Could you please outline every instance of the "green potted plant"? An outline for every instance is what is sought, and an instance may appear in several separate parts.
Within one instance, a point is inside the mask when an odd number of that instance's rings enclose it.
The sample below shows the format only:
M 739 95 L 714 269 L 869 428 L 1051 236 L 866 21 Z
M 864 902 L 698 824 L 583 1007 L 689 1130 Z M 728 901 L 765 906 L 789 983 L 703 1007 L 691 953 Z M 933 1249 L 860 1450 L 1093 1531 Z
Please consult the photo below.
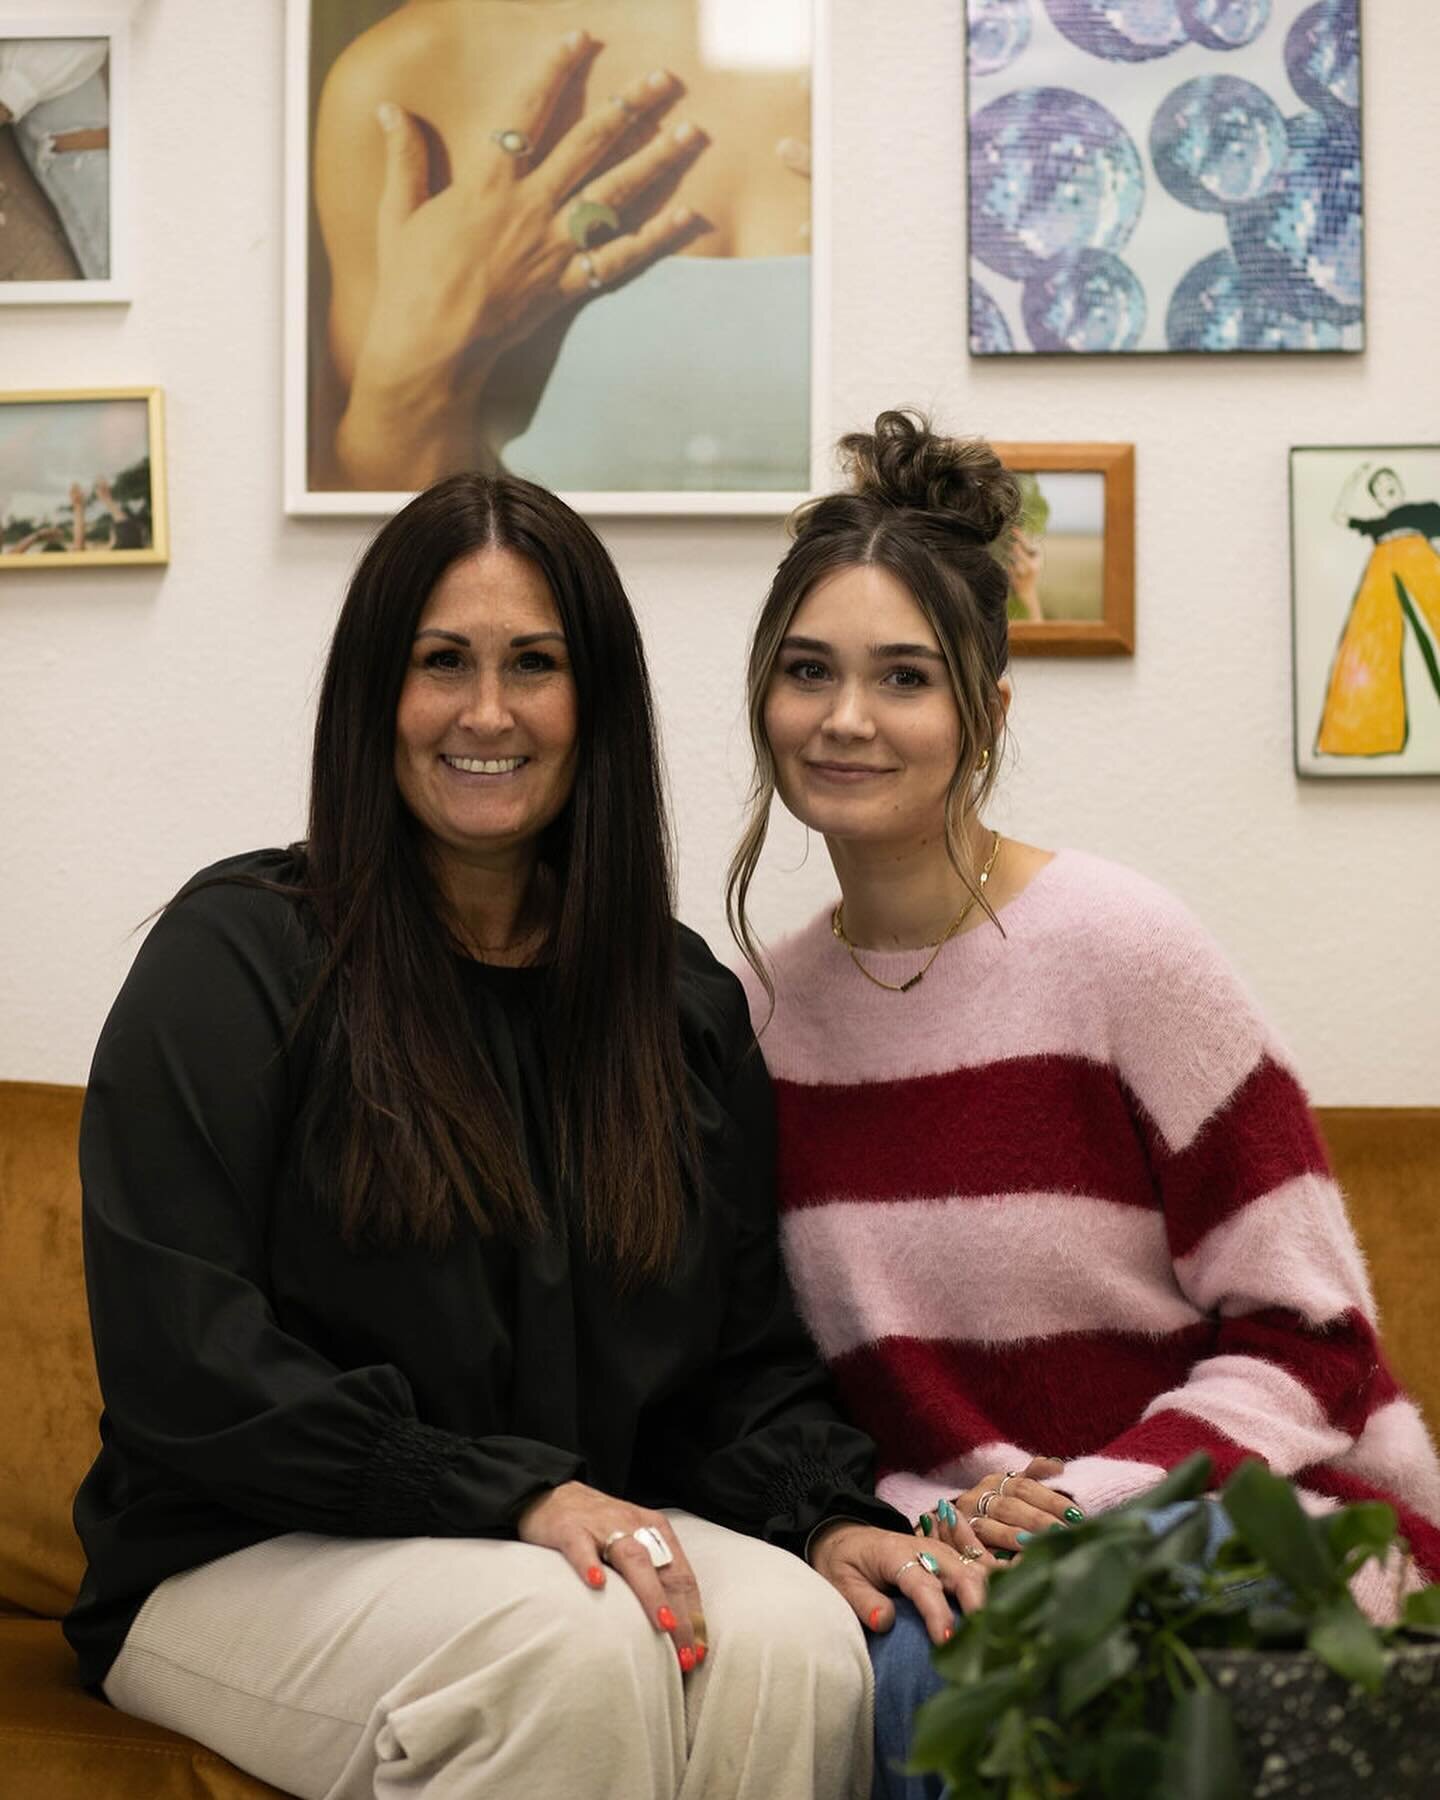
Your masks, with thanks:
M 970 1617 L 935 1657 L 946 1684 L 917 1714 L 911 1767 L 945 1775 L 949 1800 L 1236 1800 L 1236 1796 L 1366 1796 L 1366 1800 L 1417 1800 L 1440 1792 L 1440 1585 L 1409 1596 L 1398 1627 L 1377 1629 L 1360 1613 L 1347 1584 L 1364 1563 L 1403 1548 L 1392 1507 L 1365 1501 L 1316 1519 L 1304 1512 L 1291 1485 L 1255 1462 L 1242 1464 L 1219 1496 L 1234 1533 L 1207 1559 L 1211 1521 L 1201 1506 L 1158 1533 L 1145 1515 L 1209 1491 L 1211 1459 L 1200 1454 L 1137 1502 L 1035 1539 L 1016 1563 L 994 1573 L 987 1607 Z

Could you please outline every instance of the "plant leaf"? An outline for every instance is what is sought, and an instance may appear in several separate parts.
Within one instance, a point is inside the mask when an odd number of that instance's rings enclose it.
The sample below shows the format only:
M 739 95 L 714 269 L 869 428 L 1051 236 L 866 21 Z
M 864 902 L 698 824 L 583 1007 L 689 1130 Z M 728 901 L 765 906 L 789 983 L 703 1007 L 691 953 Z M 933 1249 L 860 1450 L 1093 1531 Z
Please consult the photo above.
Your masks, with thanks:
M 991 1746 L 983 1761 L 979 1764 L 979 1773 L 984 1776 L 1023 1779 L 1028 1775 L 1030 1767 L 1031 1728 L 1024 1711 L 1018 1706 L 1010 1706 L 1002 1716 Z
M 1257 1605 L 1248 1610 L 1248 1620 L 1256 1644 L 1278 1647 L 1299 1647 L 1304 1645 L 1310 1622 L 1306 1617 L 1283 1605 Z
M 1222 1503 L 1239 1533 L 1301 1599 L 1319 1600 L 1334 1592 L 1341 1581 L 1340 1566 L 1329 1550 L 1328 1541 L 1301 1507 L 1292 1486 L 1255 1460 L 1246 1460 L 1234 1473 L 1221 1493 Z
M 1139 1652 L 1129 1631 L 1119 1630 L 1108 1634 L 1063 1665 L 1059 1683 L 1059 1714 L 1062 1719 L 1069 1719 L 1105 1689 L 1128 1674 L 1138 1664 Z
M 1153 1733 L 1139 1730 L 1126 1730 L 1108 1734 L 1102 1748 L 1099 1771 L 1104 1800 L 1149 1800 L 1159 1793 L 1165 1758 L 1165 1742 Z
M 1024 1679 L 1016 1672 L 1008 1670 L 981 1678 L 965 1687 L 946 1686 L 917 1709 L 910 1749 L 910 1767 L 915 1770 L 948 1772 L 954 1763 L 965 1763 L 977 1749 L 997 1714 L 1020 1694 Z
M 1242 1770 L 1229 1702 L 1216 1688 L 1210 1687 L 1185 1691 L 1174 1703 L 1166 1742 L 1163 1787 L 1164 1800 L 1231 1800 L 1250 1791 Z
M 1440 1585 L 1433 1585 L 1408 1596 L 1402 1611 L 1401 1622 L 1404 1630 L 1429 1635 L 1440 1635 Z
M 1188 1516 L 1176 1522 L 1157 1537 L 1145 1559 L 1146 1572 L 1171 1569 L 1183 1565 L 1200 1563 L 1209 1540 L 1210 1524 L 1207 1505 L 1196 1506 Z
M 1397 1529 L 1397 1518 L 1393 1507 L 1383 1502 L 1357 1502 L 1346 1506 L 1319 1522 L 1336 1562 L 1342 1562 L 1352 1550 L 1364 1548 L 1368 1556 L 1383 1556 L 1394 1542 Z
M 1308 1633 L 1307 1642 L 1311 1651 L 1343 1678 L 1376 1693 L 1382 1685 L 1385 1671 L 1384 1653 L 1379 1636 L 1360 1611 L 1348 1590 L 1341 1590 L 1317 1615 Z
M 1035 1558 L 1028 1553 L 1022 1562 L 996 1571 L 990 1580 L 985 1611 L 996 1618 L 1010 1622 L 1021 1620 L 1029 1616 L 1047 1596 L 1054 1574 L 1053 1562 L 1044 1558 Z
M 1073 1650 L 1099 1640 L 1125 1614 L 1139 1574 L 1139 1558 L 1133 1546 L 1100 1540 L 1079 1548 L 1055 1567 L 1051 1584 L 1051 1602 L 1043 1622 L 1048 1637 L 1060 1648 Z
M 1214 1466 L 1207 1453 L 1197 1452 L 1175 1467 L 1159 1484 L 1113 1510 L 1111 1516 L 1153 1512 L 1178 1502 L 1199 1498 L 1210 1489 Z

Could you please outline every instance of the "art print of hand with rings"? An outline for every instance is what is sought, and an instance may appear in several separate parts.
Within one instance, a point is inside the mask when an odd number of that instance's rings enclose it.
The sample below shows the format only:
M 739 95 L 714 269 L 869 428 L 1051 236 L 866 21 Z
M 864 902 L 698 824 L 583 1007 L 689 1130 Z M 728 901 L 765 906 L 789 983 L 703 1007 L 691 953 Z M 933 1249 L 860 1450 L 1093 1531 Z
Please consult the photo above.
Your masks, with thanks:
M 565 324 L 594 298 L 615 293 L 656 262 L 682 253 L 725 258 L 770 250 L 789 231 L 789 250 L 804 250 L 809 191 L 776 157 L 776 139 L 806 131 L 805 118 L 776 82 L 707 68 L 697 42 L 693 0 L 637 9 L 633 0 L 411 0 L 345 47 L 326 74 L 314 124 L 314 200 L 329 269 L 328 317 L 317 348 L 317 293 L 311 294 L 312 435 L 331 471 L 321 486 L 405 492 L 460 467 L 498 468 L 504 442 L 523 430 L 553 369 Z M 721 112 L 725 138 L 716 180 L 703 177 L 715 148 L 706 109 Z M 496 366 L 524 345 L 525 361 Z

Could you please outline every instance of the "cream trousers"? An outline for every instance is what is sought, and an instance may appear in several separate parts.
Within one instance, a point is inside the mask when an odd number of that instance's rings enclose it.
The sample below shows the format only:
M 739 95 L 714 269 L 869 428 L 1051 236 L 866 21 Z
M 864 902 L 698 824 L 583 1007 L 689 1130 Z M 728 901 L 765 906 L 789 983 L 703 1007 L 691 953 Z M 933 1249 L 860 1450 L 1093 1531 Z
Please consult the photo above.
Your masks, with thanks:
M 148 1599 L 104 1685 L 115 1706 L 196 1738 L 254 1775 L 307 1800 L 472 1800 L 569 1800 L 863 1800 L 871 1780 L 871 1671 L 859 1624 L 840 1596 L 797 1557 L 688 1514 L 669 1516 L 698 1578 L 711 1652 L 698 1670 L 682 1677 L 671 1639 L 653 1629 L 632 1592 L 613 1572 L 602 1592 L 590 1591 L 557 1552 L 508 1541 L 473 1539 L 351 1540 L 289 1534 L 166 1580 Z

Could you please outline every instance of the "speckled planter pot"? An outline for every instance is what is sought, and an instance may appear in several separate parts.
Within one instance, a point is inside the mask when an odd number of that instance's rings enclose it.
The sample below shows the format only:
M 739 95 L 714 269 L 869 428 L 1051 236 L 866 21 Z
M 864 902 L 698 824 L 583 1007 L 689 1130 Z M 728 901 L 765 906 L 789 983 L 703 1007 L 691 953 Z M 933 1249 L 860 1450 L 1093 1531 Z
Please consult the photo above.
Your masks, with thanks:
M 1403 1800 L 1418 1800 L 1440 1792 L 1440 1643 L 1392 1651 L 1385 1685 L 1377 1697 L 1348 1685 L 1307 1652 L 1201 1651 L 1199 1659 L 1231 1702 L 1243 1759 L 1253 1784 L 1253 1800 Z

